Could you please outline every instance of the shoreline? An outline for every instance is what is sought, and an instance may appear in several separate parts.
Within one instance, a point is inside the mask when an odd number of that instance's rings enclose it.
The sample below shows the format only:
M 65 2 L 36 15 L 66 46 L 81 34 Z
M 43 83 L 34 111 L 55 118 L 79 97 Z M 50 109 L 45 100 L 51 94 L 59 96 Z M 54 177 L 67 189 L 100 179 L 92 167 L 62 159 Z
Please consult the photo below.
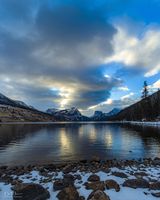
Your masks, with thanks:
M 80 160 L 82 161 L 59 164 L 32 165 L 24 166 L 15 166 L 11 167 L 3 166 L 0 167 L 0 199 L 15 200 L 19 199 L 20 200 L 25 199 L 25 195 L 29 194 L 32 195 L 45 195 L 43 199 L 58 200 L 91 200 L 91 196 L 101 195 L 106 200 L 123 200 L 130 196 L 130 200 L 154 200 L 160 198 L 160 173 L 159 169 L 160 165 L 160 158 L 153 158 L 155 159 L 148 158 L 136 160 L 100 160 L 97 156 L 91 160 Z M 40 192 L 35 193 L 35 188 Z M 31 197 L 27 199 L 33 199 L 33 196 Z M 17 197 L 18 193 L 21 195 Z
M 160 121 L 143 121 L 145 122 L 139 121 L 122 121 L 121 123 L 135 125 L 149 126 L 158 126 L 159 128 L 160 124 Z
M 139 121 L 56 121 L 52 122 L 54 121 L 42 122 L 44 121 L 40 122 L 24 122 L 20 121 L 18 122 L 0 122 L 0 125 L 10 125 L 14 124 L 12 125 L 27 124 L 55 124 L 82 124 L 80 123 L 87 124 L 95 124 L 93 123 L 98 124 L 98 123 L 101 124 L 129 124 L 134 125 L 147 126 L 160 127 L 160 121 L 143 121 L 145 122 Z

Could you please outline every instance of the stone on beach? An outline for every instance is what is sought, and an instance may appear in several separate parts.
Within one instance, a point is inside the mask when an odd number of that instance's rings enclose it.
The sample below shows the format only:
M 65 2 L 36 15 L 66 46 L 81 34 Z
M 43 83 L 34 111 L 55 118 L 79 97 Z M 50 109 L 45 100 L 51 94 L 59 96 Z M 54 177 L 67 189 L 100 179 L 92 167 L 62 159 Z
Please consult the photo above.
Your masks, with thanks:
M 143 179 L 129 179 L 127 180 L 123 183 L 124 188 L 125 187 L 128 187 L 136 189 L 139 188 L 149 188 L 149 182 L 147 180 Z
M 92 189 L 93 190 L 103 190 L 101 191 L 105 190 L 105 183 L 102 181 L 98 181 L 94 182 L 88 182 L 84 183 L 86 189 L 88 190 Z
M 156 181 L 158 182 L 151 183 L 149 187 L 151 190 L 160 190 L 160 182 Z
M 121 172 L 112 172 L 112 176 L 113 175 L 117 177 L 123 178 L 127 178 L 128 177 L 125 173 Z
M 91 192 L 92 193 L 88 196 L 87 200 L 110 200 L 109 196 L 104 192 L 100 190 L 98 190 Z
M 115 189 L 116 192 L 119 192 L 120 191 L 120 187 L 118 183 L 116 181 L 112 180 L 106 180 L 105 182 L 107 190 L 108 189 Z
M 35 200 L 46 200 L 50 197 L 50 193 L 46 190 L 48 189 L 43 188 L 42 186 L 38 184 L 28 183 L 24 183 L 16 185 L 13 189 L 14 191 L 13 196 L 13 200 L 32 200 L 30 199 Z
M 72 185 L 73 187 L 74 183 L 74 176 L 73 176 L 69 174 L 66 175 L 65 174 L 63 179 L 54 180 L 56 181 L 53 183 L 53 190 L 55 191 L 64 189 L 64 188 L 69 186 Z
M 94 174 L 93 174 L 89 176 L 88 180 L 89 182 L 93 182 L 100 181 L 100 179 L 98 175 Z
M 74 186 L 71 186 L 67 187 L 62 190 L 57 194 L 57 198 L 60 200 L 79 200 L 80 197 L 79 194 Z

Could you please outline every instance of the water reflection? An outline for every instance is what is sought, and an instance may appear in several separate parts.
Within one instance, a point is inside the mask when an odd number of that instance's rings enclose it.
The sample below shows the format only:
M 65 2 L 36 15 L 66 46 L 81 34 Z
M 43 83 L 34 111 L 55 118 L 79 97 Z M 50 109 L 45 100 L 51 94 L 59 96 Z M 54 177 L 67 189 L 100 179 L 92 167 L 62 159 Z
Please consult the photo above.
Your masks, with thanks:
M 107 131 L 109 132 L 106 132 L 105 139 L 106 144 L 108 147 L 109 148 L 113 147 L 112 146 L 113 140 L 111 131 Z
M 25 164 L 36 163 L 57 162 L 70 161 L 68 160 L 88 159 L 95 155 L 97 155 L 103 159 L 109 159 L 113 158 L 122 159 L 127 159 L 145 157 L 151 157 L 160 156 L 160 129 L 149 127 L 118 125 L 119 124 L 91 123 L 86 124 L 80 123 L 75 123 L 71 124 L 67 123 L 63 123 L 59 124 L 42 124 L 0 125 L 0 164 Z

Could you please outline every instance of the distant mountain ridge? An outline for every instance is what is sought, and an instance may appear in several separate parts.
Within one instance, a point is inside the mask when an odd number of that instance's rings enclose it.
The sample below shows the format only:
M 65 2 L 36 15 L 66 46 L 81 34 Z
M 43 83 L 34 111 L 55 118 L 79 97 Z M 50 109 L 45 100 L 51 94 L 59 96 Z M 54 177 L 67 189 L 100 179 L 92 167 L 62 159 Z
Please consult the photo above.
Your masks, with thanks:
M 0 93 L 0 105 L 6 105 L 16 107 L 24 108 L 31 109 L 35 109 L 33 107 L 29 106 L 25 103 L 21 101 L 17 100 L 13 100 Z
M 13 100 L 0 93 L 0 122 L 32 122 L 55 121 L 54 117 L 48 114 L 38 110 L 28 105 L 21 101 L 19 101 Z
M 94 115 L 90 118 L 92 121 L 104 121 L 108 120 L 108 117 L 115 115 L 120 112 L 120 109 L 119 108 L 115 108 L 113 109 L 109 112 L 108 113 L 104 113 L 101 111 L 95 111 Z
M 52 108 L 53 109 L 48 109 L 46 112 L 49 114 L 53 115 L 57 120 L 64 121 L 89 121 L 89 118 L 81 114 L 81 112 L 75 107 L 71 107 L 73 108 L 60 110 L 56 109 Z
M 118 108 L 114 108 L 114 109 L 107 113 L 103 113 L 102 111 L 95 111 L 94 115 L 90 117 L 85 116 L 75 107 L 68 109 L 59 110 L 54 108 L 49 109 L 45 112 L 40 111 L 28 105 L 21 101 L 13 100 L 0 93 L 0 122 L 7 121 L 62 121 L 124 121 L 122 120 L 129 121 L 155 121 L 160 120 L 160 91 L 158 91 L 146 98 L 141 100 L 138 102 L 122 110 Z
M 94 115 L 90 117 L 85 116 L 81 114 L 81 113 L 77 108 L 73 107 L 69 109 L 67 109 L 59 110 L 54 108 L 48 109 L 46 112 L 49 114 L 53 115 L 57 120 L 64 121 L 106 121 L 108 118 L 109 117 L 114 115 L 118 113 L 119 111 L 120 113 L 120 109 L 119 108 L 115 108 L 109 112 L 108 113 L 104 113 L 101 111 L 95 111 Z

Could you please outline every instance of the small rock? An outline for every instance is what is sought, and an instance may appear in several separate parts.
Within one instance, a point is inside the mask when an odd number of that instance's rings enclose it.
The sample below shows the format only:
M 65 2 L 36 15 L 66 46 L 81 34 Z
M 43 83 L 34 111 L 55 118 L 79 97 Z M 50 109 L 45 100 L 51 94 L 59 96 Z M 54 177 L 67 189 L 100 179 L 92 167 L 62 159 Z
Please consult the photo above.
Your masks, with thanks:
M 112 176 L 113 175 L 117 177 L 123 178 L 127 178 L 128 177 L 125 173 L 121 172 L 112 172 Z
M 98 175 L 94 174 L 93 174 L 89 176 L 88 180 L 89 182 L 93 182 L 100 181 L 100 179 Z
M 29 200 L 33 199 L 40 200 L 45 200 L 51 197 L 50 196 L 50 195 L 48 191 L 40 185 L 39 184 L 27 183 L 22 183 L 24 184 L 19 184 L 14 187 L 13 189 L 14 191 L 13 196 L 13 200 Z
M 98 181 L 94 182 L 88 182 L 84 183 L 86 189 L 88 190 L 92 189 L 93 190 L 100 190 L 104 191 L 105 189 L 105 183 L 102 181 Z
M 160 158 L 157 157 L 151 162 L 155 165 L 160 165 Z
M 82 179 L 81 175 L 77 174 L 78 175 L 74 175 L 75 179 L 79 180 L 83 180 Z
M 135 175 L 134 176 L 138 178 L 142 178 L 144 176 L 148 176 L 148 174 L 144 172 L 137 172 L 133 174 Z
M 71 182 L 70 182 L 66 179 L 58 179 L 60 180 L 56 180 L 53 184 L 53 190 L 55 191 L 64 189 L 64 188 L 69 186 L 70 184 L 71 186 Z
M 75 179 L 76 178 L 72 175 L 70 174 L 66 174 L 62 177 L 64 177 L 64 181 L 70 183 L 68 184 L 73 184 Z
M 128 187 L 136 189 L 137 188 L 149 188 L 149 184 L 148 181 L 147 181 L 144 179 L 130 179 L 126 180 L 123 184 L 124 187 Z
M 100 190 L 98 190 L 91 192 L 92 193 L 88 196 L 87 200 L 110 200 L 109 196 L 104 192 Z
M 155 183 L 151 183 L 149 187 L 151 190 L 160 190 L 160 182 L 153 182 Z
M 142 192 L 146 195 L 149 195 L 151 193 L 146 192 Z
M 74 167 L 71 165 L 69 164 L 63 168 L 63 173 L 68 173 L 72 172 L 72 171 Z
M 116 181 L 112 180 L 106 180 L 105 182 L 107 190 L 108 189 L 115 189 L 116 192 L 119 192 L 120 191 L 120 187 L 118 183 Z
M 153 196 L 158 198 L 159 196 L 160 198 L 160 192 L 156 193 L 151 193 Z
M 79 198 L 79 194 L 74 186 L 70 186 L 65 188 L 57 194 L 57 198 L 60 200 L 79 200 L 80 196 Z
M 112 171 L 108 168 L 106 168 L 101 170 L 105 173 L 110 173 Z
M 86 197 L 80 196 L 78 200 L 85 200 L 85 198 Z

